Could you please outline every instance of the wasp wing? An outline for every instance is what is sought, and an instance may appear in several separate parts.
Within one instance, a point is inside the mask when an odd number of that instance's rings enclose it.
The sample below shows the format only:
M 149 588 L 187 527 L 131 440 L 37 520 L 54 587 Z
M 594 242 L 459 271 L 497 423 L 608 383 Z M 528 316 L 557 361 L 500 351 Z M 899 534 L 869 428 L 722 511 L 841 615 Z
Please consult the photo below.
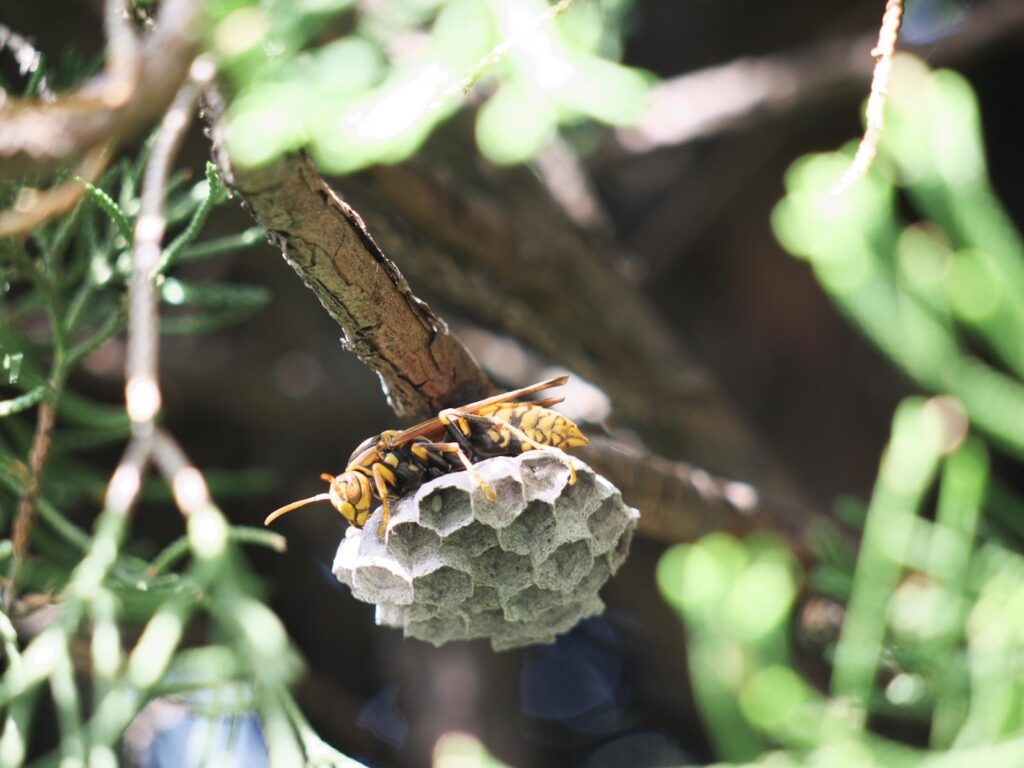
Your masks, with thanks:
M 557 396 L 556 397 L 552 397 L 526 401 L 523 402 L 533 407 L 544 408 L 546 409 L 565 401 L 565 397 Z
M 500 394 L 457 408 L 456 410 L 466 413 L 474 413 L 488 406 L 495 405 L 515 400 L 523 396 L 564 384 L 568 381 L 569 375 L 562 375 L 523 388 Z M 442 440 L 445 434 L 445 426 L 435 417 L 388 436 L 386 442 L 389 447 L 396 447 L 419 438 L 425 438 L 432 441 Z M 561 402 L 564 398 L 553 397 L 530 402 L 530 404 L 545 407 Z
M 487 406 L 508 402 L 529 394 L 565 384 L 569 380 L 569 375 L 562 375 L 535 384 L 478 401 L 456 409 L 464 412 L 473 413 Z

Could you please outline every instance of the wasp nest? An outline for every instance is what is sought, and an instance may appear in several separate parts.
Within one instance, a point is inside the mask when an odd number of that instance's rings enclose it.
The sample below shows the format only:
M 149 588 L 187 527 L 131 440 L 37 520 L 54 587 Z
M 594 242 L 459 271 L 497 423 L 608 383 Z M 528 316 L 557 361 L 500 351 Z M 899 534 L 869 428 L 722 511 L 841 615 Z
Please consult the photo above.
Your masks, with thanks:
M 382 510 L 376 509 L 362 529 L 350 527 L 336 554 L 333 570 L 339 580 L 351 587 L 354 597 L 377 605 L 376 623 L 402 628 L 407 635 L 439 645 L 449 641 L 489 638 L 495 651 L 550 641 L 585 618 L 598 614 L 605 608 L 597 592 L 624 561 L 639 513 L 623 503 L 618 489 L 577 459 L 571 459 L 578 481 L 571 485 L 569 457 L 554 449 L 489 459 L 474 466 L 497 493 L 492 501 L 468 473 L 460 472 L 439 477 L 391 505 L 391 517 L 386 538 L 376 536 Z

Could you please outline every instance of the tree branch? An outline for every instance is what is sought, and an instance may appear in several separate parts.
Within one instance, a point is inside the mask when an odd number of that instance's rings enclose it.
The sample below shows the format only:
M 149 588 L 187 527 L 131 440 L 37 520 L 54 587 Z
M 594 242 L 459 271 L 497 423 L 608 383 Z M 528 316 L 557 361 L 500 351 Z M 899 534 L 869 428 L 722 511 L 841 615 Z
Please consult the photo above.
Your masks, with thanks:
M 861 92 L 871 83 L 875 62 L 869 54 L 877 42 L 877 32 L 865 35 L 823 42 L 802 49 L 756 58 L 742 58 L 725 64 L 687 73 L 663 82 L 655 89 L 648 110 L 635 125 L 617 131 L 620 147 L 630 153 L 650 152 L 661 147 L 680 145 L 720 131 L 755 123 L 773 115 L 782 114 L 823 97 Z M 1017 0 L 993 0 L 970 13 L 960 32 L 951 35 L 937 45 L 917 46 L 901 43 L 901 49 L 925 53 L 928 60 L 940 64 L 954 61 L 1019 32 L 1024 26 L 1024 5 Z
M 293 268 L 344 332 L 343 345 L 379 375 L 393 409 L 400 416 L 424 416 L 493 392 L 492 385 L 463 346 L 428 305 L 413 295 L 404 277 L 373 240 L 358 214 L 333 191 L 305 156 L 290 156 L 258 171 L 231 167 L 214 122 L 212 131 L 217 161 L 226 184 L 242 198 L 247 207 Z
M 824 517 L 797 497 L 764 492 L 748 482 L 718 477 L 688 462 L 672 461 L 624 441 L 592 436 L 590 444 L 578 452 L 585 460 L 622 490 L 625 500 L 642 512 L 638 525 L 638 534 L 668 543 L 693 541 L 707 533 L 721 530 L 740 536 L 754 530 L 769 530 L 785 538 L 796 552 L 804 554 L 804 538 L 810 526 L 824 521 Z
M 851 164 L 833 191 L 833 195 L 840 195 L 866 174 L 877 155 L 884 124 L 885 107 L 888 96 L 896 48 L 904 13 L 903 0 L 887 0 L 877 44 L 871 52 L 876 59 L 866 110 L 866 128 Z
M 17 201 L 11 209 L 0 211 L 0 238 L 25 236 L 44 223 L 69 212 L 76 206 L 85 193 L 86 185 L 94 182 L 104 173 L 111 155 L 106 146 L 100 145 L 89 150 L 73 172 L 76 178 L 46 190 L 35 189 L 27 186 L 19 190 Z
M 107 68 L 71 94 L 63 95 L 52 101 L 9 101 L 0 106 L 0 178 L 15 178 L 27 172 L 40 172 L 71 162 L 98 146 L 119 141 L 144 127 L 165 110 L 185 78 L 196 50 L 201 4 L 196 0 L 163 0 L 154 32 L 140 42 L 124 17 L 124 1 L 107 0 L 105 18 L 110 50 Z
M 36 427 L 29 455 L 28 474 L 24 488 L 18 503 L 17 515 L 14 521 L 12 539 L 15 568 L 12 573 L 11 584 L 12 588 L 16 587 L 18 572 L 17 566 L 27 553 L 36 514 L 36 498 L 40 489 L 40 483 L 52 443 L 52 435 L 55 422 L 55 408 L 52 403 L 44 400 L 38 409 Z

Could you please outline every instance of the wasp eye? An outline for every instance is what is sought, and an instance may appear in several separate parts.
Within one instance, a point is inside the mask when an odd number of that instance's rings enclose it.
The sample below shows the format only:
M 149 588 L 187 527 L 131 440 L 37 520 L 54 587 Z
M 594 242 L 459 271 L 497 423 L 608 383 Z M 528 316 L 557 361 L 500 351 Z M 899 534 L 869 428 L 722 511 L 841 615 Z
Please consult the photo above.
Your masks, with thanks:
M 343 480 L 343 495 L 348 502 L 354 504 L 359 500 L 362 494 L 361 484 L 357 478 L 350 475 L 346 475 Z

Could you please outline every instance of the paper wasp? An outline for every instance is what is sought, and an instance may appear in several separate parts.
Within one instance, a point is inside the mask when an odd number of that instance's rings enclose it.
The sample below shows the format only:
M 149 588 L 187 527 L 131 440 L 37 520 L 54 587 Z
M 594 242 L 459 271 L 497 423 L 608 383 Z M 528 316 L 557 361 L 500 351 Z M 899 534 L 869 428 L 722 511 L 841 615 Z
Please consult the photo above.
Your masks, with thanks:
M 490 499 L 495 499 L 495 492 L 472 467 L 475 462 L 498 456 L 513 456 L 525 451 L 548 447 L 564 449 L 585 445 L 588 441 L 573 422 L 548 408 L 565 398 L 552 397 L 534 401 L 515 402 L 523 396 L 564 384 L 569 376 L 560 376 L 523 388 L 495 396 L 462 407 L 442 410 L 436 417 L 401 431 L 389 430 L 368 439 L 355 449 L 343 473 L 336 476 L 324 473 L 320 478 L 329 483 L 329 491 L 281 507 L 266 517 L 265 526 L 296 508 L 318 501 L 329 501 L 353 527 L 363 528 L 375 497 L 382 502 L 383 514 L 377 533 L 382 536 L 390 516 L 389 500 L 402 497 L 430 480 L 448 473 L 467 470 Z M 569 482 L 575 482 L 575 472 Z

